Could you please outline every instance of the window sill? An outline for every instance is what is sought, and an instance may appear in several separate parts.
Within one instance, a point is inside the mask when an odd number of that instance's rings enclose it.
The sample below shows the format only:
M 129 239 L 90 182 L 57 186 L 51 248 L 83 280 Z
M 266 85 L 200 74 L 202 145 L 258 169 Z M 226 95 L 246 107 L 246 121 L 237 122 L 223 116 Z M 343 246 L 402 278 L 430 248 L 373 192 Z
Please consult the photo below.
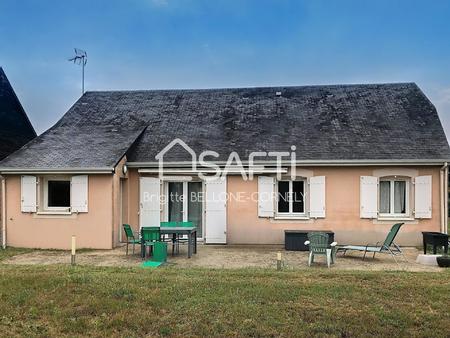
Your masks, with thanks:
M 310 217 L 309 217 L 305 215 L 297 215 L 299 216 L 293 215 L 277 215 L 273 218 L 276 220 L 310 220 Z
M 72 215 L 72 212 L 68 211 L 39 211 L 41 212 L 36 212 L 37 215 Z
M 382 221 L 414 221 L 415 219 L 411 217 L 405 216 L 401 216 L 397 217 L 393 216 L 388 216 L 386 217 L 378 217 L 377 220 Z

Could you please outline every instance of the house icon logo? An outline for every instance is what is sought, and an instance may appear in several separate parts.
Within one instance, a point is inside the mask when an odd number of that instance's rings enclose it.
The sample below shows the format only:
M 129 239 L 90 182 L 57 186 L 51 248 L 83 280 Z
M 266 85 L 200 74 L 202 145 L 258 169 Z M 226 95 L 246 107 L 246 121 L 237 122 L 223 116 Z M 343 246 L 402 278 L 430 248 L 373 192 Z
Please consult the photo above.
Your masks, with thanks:
M 190 147 L 182 140 L 180 138 L 176 138 L 173 140 L 160 151 L 155 157 L 156 160 L 158 160 L 158 164 L 159 170 L 158 169 L 160 179 L 163 179 L 164 175 L 164 155 L 170 150 L 174 147 L 178 145 L 180 146 L 188 152 L 191 156 L 191 169 L 194 173 L 197 169 L 197 156 L 194 150 Z

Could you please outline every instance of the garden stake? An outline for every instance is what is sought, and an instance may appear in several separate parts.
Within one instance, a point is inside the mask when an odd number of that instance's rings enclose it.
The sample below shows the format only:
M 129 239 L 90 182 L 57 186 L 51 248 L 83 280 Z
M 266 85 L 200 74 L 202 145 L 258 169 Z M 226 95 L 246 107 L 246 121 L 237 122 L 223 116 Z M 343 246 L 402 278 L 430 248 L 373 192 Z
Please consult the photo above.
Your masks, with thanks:
M 76 247 L 76 237 L 74 236 L 72 236 L 71 249 L 71 265 L 75 265 L 75 261 Z

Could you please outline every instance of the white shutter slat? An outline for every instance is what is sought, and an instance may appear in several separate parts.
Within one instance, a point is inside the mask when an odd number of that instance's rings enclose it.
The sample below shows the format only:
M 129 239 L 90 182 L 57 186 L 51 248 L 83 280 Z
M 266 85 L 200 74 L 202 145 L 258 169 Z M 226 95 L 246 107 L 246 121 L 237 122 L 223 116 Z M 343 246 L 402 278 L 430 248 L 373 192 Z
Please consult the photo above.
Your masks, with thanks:
M 258 217 L 274 217 L 274 182 L 275 182 L 273 177 L 262 176 L 258 176 Z
M 432 218 L 432 176 L 419 176 L 415 178 L 415 218 Z
M 36 199 L 37 187 L 37 180 L 35 176 L 21 176 L 21 212 L 37 212 L 37 203 Z
M 360 218 L 377 218 L 378 214 L 378 205 L 377 201 L 378 193 L 378 178 L 370 176 L 360 176 Z
M 310 185 L 309 184 L 310 196 L 310 208 L 309 213 L 310 217 L 319 218 L 325 218 L 325 176 L 313 176 L 315 177 L 310 177 L 309 181 Z
M 226 202 L 227 182 L 226 178 L 220 178 L 216 180 L 205 181 L 205 241 L 210 244 L 226 244 L 226 231 L 227 227 Z
M 88 212 L 88 175 L 75 175 L 77 176 L 72 176 L 71 181 L 71 212 Z
M 160 226 L 160 217 L 161 209 L 160 196 L 161 182 L 159 178 L 149 177 L 141 177 L 140 180 L 140 227 L 145 226 Z

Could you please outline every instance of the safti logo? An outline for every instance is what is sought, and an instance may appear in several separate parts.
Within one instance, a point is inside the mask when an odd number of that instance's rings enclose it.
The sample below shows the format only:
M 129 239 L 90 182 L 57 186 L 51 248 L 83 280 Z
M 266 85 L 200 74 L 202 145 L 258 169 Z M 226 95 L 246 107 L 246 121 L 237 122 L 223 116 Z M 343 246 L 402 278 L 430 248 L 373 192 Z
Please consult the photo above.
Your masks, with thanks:
M 206 150 L 197 155 L 193 149 L 186 144 L 183 140 L 176 138 L 161 150 L 155 157 L 159 164 L 159 175 L 160 179 L 164 179 L 164 155 L 171 150 L 174 146 L 178 145 L 185 149 L 191 156 L 191 170 L 198 173 L 198 175 L 202 180 L 210 181 L 225 177 L 231 173 L 236 174 L 240 174 L 244 180 L 253 180 L 255 173 L 260 173 L 269 172 L 278 174 L 276 178 L 280 180 L 283 173 L 282 164 L 286 166 L 286 162 L 290 164 L 290 174 L 292 180 L 296 178 L 296 146 L 291 146 L 290 152 L 251 152 L 248 158 L 247 165 L 243 164 L 238 153 L 234 151 L 230 153 L 224 167 L 219 166 L 214 160 L 220 157 L 219 153 L 210 150 Z M 271 166 L 271 170 L 263 165 L 257 163 L 260 161 L 264 161 L 276 163 L 276 169 Z

